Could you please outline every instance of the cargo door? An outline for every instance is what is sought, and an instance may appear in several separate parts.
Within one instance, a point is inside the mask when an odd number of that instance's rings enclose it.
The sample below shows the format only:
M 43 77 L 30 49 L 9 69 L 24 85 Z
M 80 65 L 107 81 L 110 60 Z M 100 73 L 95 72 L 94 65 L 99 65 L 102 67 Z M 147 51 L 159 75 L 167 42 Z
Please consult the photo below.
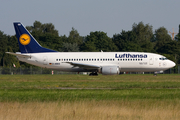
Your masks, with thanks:
M 44 56 L 43 59 L 43 64 L 46 65 L 48 64 L 48 61 L 47 56 Z

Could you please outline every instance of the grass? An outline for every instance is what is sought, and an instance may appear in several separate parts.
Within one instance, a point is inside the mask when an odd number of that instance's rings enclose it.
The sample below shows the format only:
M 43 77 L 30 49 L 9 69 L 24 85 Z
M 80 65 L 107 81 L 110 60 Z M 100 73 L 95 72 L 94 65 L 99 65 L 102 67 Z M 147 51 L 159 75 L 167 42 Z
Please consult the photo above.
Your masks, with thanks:
M 180 75 L 176 75 L 170 74 L 172 75 L 159 75 L 155 77 L 152 75 L 132 75 L 102 76 L 103 75 L 97 76 L 76 75 L 1 75 L 0 78 L 0 88 L 3 89 L 21 89 L 19 88 L 26 89 L 42 89 L 47 88 L 51 89 L 64 88 L 107 88 L 116 89 L 145 88 L 180 88 Z
M 11 89 L 7 90 L 0 90 L 0 101 L 3 102 L 7 101 L 9 102 L 13 101 L 24 102 L 28 102 L 37 101 L 41 102 L 48 101 L 46 102 L 53 101 L 78 101 L 83 100 L 81 101 L 88 100 L 94 100 L 98 101 L 103 100 L 138 100 L 136 99 L 143 100 L 152 100 L 150 99 L 157 100 L 169 100 L 180 99 L 180 89 L 165 89 L 167 90 L 161 89 L 135 89 L 115 90 L 68 90 L 54 90 L 44 89 L 46 90 L 40 89 L 37 90 L 33 89 L 34 90 L 28 89 Z
M 84 120 L 179 120 L 180 116 L 180 104 L 179 100 L 173 101 L 173 103 L 170 101 L 157 101 L 155 102 L 150 100 L 146 101 L 142 100 L 142 101 L 137 100 L 133 101 L 124 100 L 118 101 L 106 101 L 102 100 L 104 101 L 79 101 L 71 102 L 67 101 L 61 102 L 32 102 L 24 103 L 14 102 L 10 102 L 0 103 L 0 119 L 3 120 L 25 120 L 23 119 L 30 120 Z
M 5 120 L 17 120 L 32 119 L 37 120 L 41 119 L 46 120 L 52 119 L 53 120 L 65 119 L 63 120 L 73 119 L 82 120 L 86 119 L 90 120 L 94 119 L 113 120 L 119 119 L 126 120 L 134 119 L 135 120 L 149 120 L 156 119 L 167 120 L 171 119 L 176 120 L 180 119 L 180 75 L 159 75 L 155 77 L 152 75 L 130 75 L 108 76 L 104 76 L 68 75 L 4 75 L 0 75 L 0 119 Z

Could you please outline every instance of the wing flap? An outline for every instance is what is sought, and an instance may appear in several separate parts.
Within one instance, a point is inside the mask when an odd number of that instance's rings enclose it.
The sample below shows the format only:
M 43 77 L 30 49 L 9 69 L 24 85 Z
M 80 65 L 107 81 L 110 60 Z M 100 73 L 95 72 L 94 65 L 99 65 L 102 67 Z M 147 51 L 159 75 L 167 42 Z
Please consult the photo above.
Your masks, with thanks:
M 97 69 L 101 67 L 101 66 L 89 64 L 76 63 L 72 62 L 64 62 L 69 64 L 72 65 L 74 66 L 72 67 L 78 67 L 86 69 Z

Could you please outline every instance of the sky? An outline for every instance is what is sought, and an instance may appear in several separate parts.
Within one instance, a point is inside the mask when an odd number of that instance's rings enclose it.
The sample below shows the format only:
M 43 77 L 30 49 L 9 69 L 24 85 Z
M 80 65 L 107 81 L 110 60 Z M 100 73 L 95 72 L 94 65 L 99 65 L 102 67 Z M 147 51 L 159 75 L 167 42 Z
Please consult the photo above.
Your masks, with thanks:
M 15 35 L 14 27 L 13 26 L 13 22 L 21 22 L 25 26 L 32 26 L 35 21 L 39 21 L 44 24 L 45 23 L 52 23 L 58 31 L 60 36 L 64 35 L 68 36 L 73 26 L 81 36 L 86 36 L 90 34 L 90 32 L 101 31 L 105 32 L 109 37 L 113 37 L 114 34 L 119 34 L 123 30 L 127 31 L 132 30 L 133 23 L 137 24 L 142 21 L 144 24 L 148 24 L 153 26 L 153 31 L 161 27 L 165 27 L 168 31 L 172 31 L 173 27 L 176 33 L 179 31 L 180 17 L 178 13 L 180 12 L 180 0 L 45 0 L 0 0 L 0 31 L 4 31 L 4 34 L 11 35 Z

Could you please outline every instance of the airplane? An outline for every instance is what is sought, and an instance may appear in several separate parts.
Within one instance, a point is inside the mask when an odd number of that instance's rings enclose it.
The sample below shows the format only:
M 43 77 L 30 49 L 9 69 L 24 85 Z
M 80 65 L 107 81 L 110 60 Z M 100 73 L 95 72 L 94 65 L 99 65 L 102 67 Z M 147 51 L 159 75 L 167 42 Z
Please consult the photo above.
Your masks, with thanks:
M 98 75 L 98 73 L 105 75 L 117 75 L 121 73 L 119 72 L 152 72 L 159 73 L 163 72 L 163 71 L 173 67 L 176 65 L 173 61 L 169 60 L 164 56 L 158 54 L 145 52 L 102 52 L 104 51 L 96 52 L 60 52 L 42 47 L 30 33 L 23 25 L 21 22 L 13 22 L 19 46 L 21 52 L 11 53 L 13 52 L 5 52 L 12 55 L 15 55 L 20 61 L 28 63 L 37 66 L 50 69 L 55 70 L 70 72 L 92 72 L 88 75 Z

